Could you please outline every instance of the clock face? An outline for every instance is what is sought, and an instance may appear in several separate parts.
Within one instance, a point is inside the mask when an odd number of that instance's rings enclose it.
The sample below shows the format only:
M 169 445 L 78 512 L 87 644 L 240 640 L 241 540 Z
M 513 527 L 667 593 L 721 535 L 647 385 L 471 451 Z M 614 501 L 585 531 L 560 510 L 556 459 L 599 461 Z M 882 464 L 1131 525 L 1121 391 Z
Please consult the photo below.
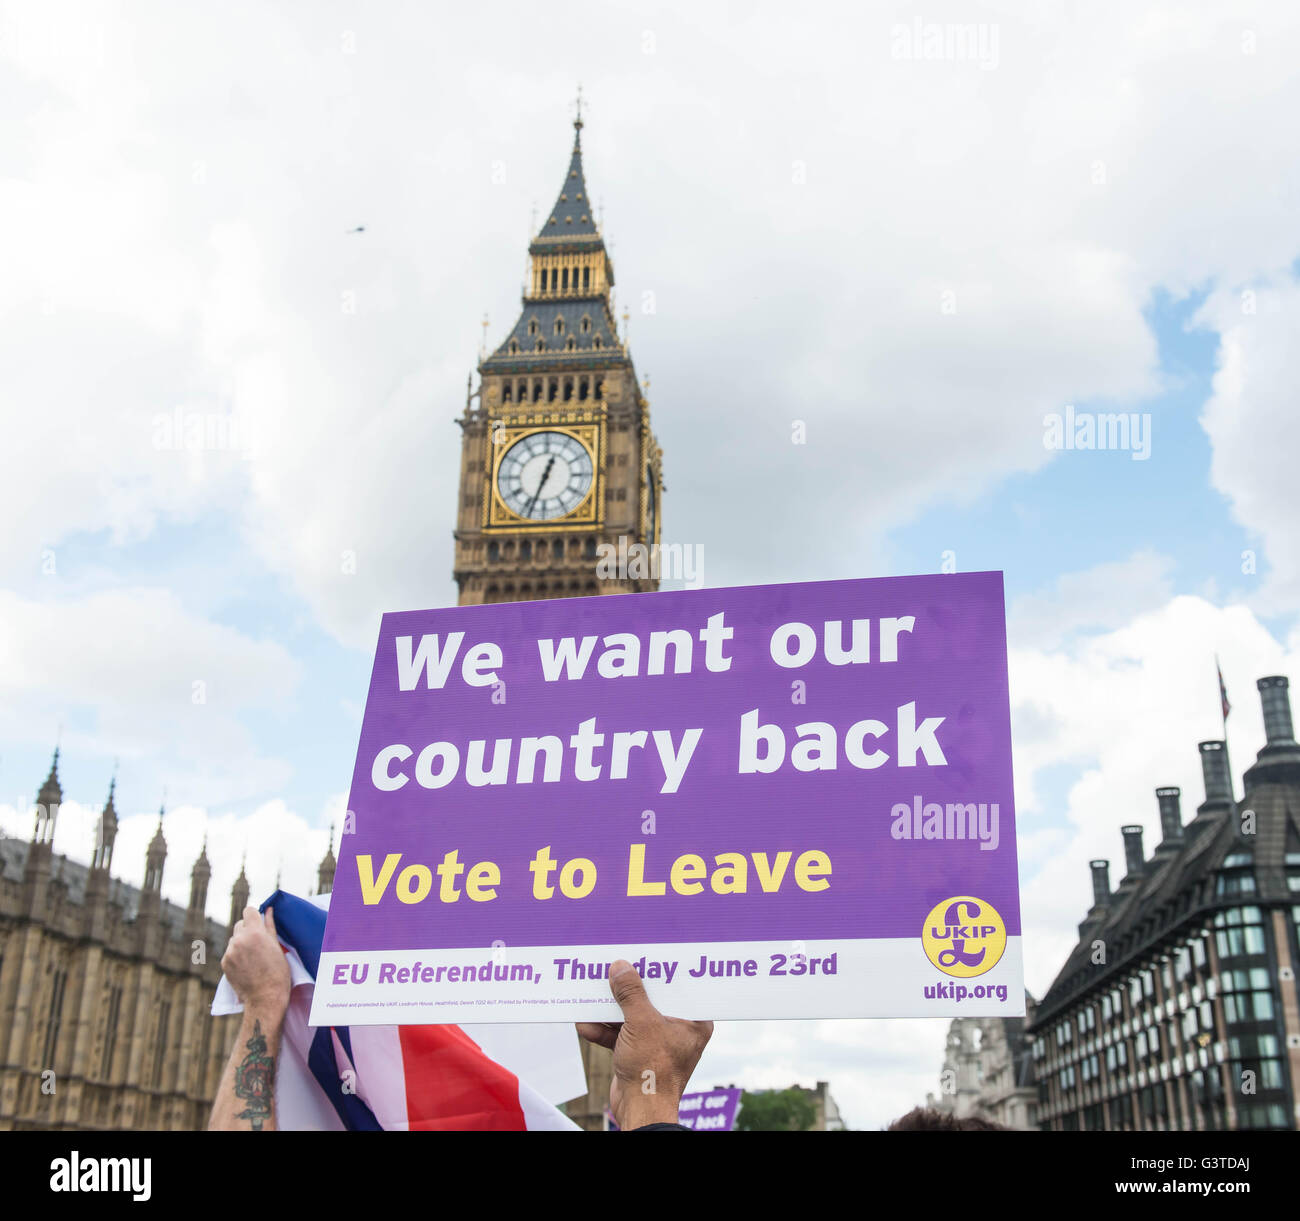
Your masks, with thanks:
M 593 481 L 593 465 L 587 449 L 572 435 L 556 431 L 539 431 L 523 437 L 510 447 L 499 465 L 497 479 L 499 494 L 505 505 L 520 517 L 531 520 L 546 521 L 564 517 L 573 512 L 585 499 Z

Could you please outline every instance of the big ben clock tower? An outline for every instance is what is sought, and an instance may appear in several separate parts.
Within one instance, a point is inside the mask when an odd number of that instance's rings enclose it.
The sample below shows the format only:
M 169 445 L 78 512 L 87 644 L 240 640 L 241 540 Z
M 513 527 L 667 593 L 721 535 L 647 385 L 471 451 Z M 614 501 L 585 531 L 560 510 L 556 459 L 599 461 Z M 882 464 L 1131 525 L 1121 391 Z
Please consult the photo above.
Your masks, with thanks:
M 553 209 L 529 245 L 530 269 L 519 319 L 502 344 L 479 363 L 478 403 L 468 402 L 460 422 L 463 438 L 454 566 L 460 605 L 653 590 L 658 586 L 645 563 L 624 564 L 613 574 L 597 566 L 609 543 L 623 556 L 633 544 L 654 545 L 659 538 L 662 455 L 650 426 L 648 403 L 638 383 L 626 341 L 619 338 L 611 297 L 614 272 L 585 182 L 580 143 L 583 122 L 579 112 L 568 170 Z

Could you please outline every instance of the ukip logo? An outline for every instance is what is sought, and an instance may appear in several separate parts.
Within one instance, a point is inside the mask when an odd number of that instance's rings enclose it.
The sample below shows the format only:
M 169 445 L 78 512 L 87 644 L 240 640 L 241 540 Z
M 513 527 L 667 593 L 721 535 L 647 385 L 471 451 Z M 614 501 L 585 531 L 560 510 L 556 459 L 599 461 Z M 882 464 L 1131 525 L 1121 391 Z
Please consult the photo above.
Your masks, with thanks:
M 992 969 L 1001 958 L 1006 946 L 1005 925 L 999 913 L 988 903 L 970 896 L 958 896 L 941 901 L 927 914 L 922 931 L 923 947 L 931 963 L 944 973 L 954 977 L 967 978 L 980 975 Z

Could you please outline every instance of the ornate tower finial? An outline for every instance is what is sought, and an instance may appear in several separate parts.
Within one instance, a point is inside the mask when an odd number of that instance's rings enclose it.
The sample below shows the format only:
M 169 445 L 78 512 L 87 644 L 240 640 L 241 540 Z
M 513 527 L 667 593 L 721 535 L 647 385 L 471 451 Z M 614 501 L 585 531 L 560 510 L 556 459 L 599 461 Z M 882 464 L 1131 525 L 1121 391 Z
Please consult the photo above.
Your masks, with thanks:
M 191 891 L 188 914 L 193 921 L 201 921 L 205 911 L 208 886 L 211 875 L 211 867 L 206 854 L 207 835 L 206 830 L 200 853 L 192 868 L 191 877 Z
M 47 844 L 52 842 L 57 815 L 62 797 L 62 791 L 57 769 L 59 760 L 60 749 L 56 744 L 50 770 L 37 795 L 35 832 L 33 842 Z
M 116 760 L 107 799 L 101 815 L 92 862 L 92 868 L 107 871 L 110 867 L 118 824 L 115 806 Z
M 146 859 L 146 871 L 143 890 L 157 892 L 161 890 L 161 882 L 167 847 L 163 832 L 163 823 L 165 812 L 165 805 L 160 805 L 158 827 L 148 847 Z
M 330 893 L 337 865 L 333 850 L 333 842 L 335 826 L 331 823 L 328 849 L 318 868 L 318 894 Z
M 246 851 L 241 862 L 241 870 L 232 888 L 231 895 L 231 907 L 229 923 L 230 929 L 241 919 L 244 911 L 248 904 L 250 888 L 246 873 Z
M 583 103 L 581 83 L 578 84 L 577 91 L 577 95 L 575 103 L 575 116 L 573 124 L 575 131 L 575 150 L 580 147 L 580 138 L 581 130 L 584 125 L 582 117 Z

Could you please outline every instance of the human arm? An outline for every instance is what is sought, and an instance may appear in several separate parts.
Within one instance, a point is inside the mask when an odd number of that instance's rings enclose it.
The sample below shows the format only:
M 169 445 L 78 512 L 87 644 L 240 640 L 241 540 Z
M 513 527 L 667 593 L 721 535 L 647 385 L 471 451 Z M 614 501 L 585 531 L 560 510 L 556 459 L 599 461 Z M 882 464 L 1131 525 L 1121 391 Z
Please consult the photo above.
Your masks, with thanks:
M 269 908 L 264 917 L 250 906 L 234 929 L 222 962 L 223 970 L 244 1007 L 239 1032 L 216 1093 L 208 1127 L 210 1131 L 268 1131 L 276 1128 L 274 1085 L 282 1032 L 291 989 L 290 970 L 276 936 L 274 918 Z

